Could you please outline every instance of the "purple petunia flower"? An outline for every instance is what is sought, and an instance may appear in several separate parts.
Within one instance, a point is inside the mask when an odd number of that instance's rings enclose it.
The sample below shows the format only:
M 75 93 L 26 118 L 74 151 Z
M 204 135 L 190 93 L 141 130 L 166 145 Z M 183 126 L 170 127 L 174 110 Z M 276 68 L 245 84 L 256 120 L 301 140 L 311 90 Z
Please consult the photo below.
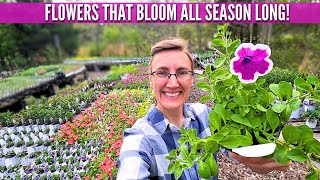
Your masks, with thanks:
M 246 84 L 255 82 L 257 80 L 258 76 L 262 76 L 265 75 L 270 72 L 273 66 L 273 63 L 269 58 L 271 54 L 271 50 L 268 45 L 260 44 L 256 44 L 255 46 L 251 43 L 243 43 L 236 49 L 235 53 L 235 57 L 231 60 L 230 65 L 230 70 L 232 74 L 237 75 L 238 75 L 239 79 L 241 82 Z
M 73 180 L 81 180 L 81 176 L 79 174 L 75 174 L 73 178 Z

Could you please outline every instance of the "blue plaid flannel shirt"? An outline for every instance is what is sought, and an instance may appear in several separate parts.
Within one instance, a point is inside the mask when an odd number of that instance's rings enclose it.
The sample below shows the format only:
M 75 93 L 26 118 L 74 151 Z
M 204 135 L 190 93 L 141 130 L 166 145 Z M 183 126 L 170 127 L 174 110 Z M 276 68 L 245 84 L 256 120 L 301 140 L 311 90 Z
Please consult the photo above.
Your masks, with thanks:
M 178 140 L 180 137 L 180 130 L 172 124 L 169 121 L 156 107 L 152 106 L 146 116 L 137 120 L 133 127 L 125 130 L 124 135 L 124 139 L 120 154 L 118 161 L 118 166 L 119 168 L 117 176 L 117 180 L 130 179 L 162 179 L 169 180 L 174 179 L 174 175 L 168 173 L 167 169 L 169 164 L 169 160 L 165 159 L 169 152 L 179 146 Z M 186 103 L 184 106 L 184 116 L 185 118 L 183 128 L 192 128 L 197 129 L 198 137 L 200 138 L 204 138 L 212 134 L 209 128 L 208 116 L 210 109 L 205 105 L 198 103 Z M 197 165 L 195 165 L 189 169 L 184 170 L 181 177 L 178 179 L 185 180 L 192 180 L 201 179 L 197 172 Z M 210 178 L 214 180 L 218 180 L 217 176 Z

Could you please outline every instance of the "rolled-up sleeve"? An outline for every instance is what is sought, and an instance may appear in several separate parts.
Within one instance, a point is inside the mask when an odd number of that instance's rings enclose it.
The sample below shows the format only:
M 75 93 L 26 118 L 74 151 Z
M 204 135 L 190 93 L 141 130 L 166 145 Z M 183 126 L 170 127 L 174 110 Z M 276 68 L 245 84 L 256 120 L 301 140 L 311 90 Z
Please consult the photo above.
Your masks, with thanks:
M 130 128 L 125 130 L 124 135 L 124 139 L 123 144 L 121 148 L 120 155 L 118 161 L 118 168 L 117 180 L 140 179 L 149 179 L 150 175 L 150 167 L 151 161 L 150 163 L 151 151 L 151 146 L 145 135 L 140 131 L 136 129 Z

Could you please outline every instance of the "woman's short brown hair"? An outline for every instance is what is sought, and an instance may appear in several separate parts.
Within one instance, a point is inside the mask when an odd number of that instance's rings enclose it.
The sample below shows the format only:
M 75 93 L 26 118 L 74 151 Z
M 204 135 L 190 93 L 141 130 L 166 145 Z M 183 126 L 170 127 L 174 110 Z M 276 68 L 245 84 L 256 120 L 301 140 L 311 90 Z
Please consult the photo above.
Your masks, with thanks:
M 152 62 L 155 55 L 159 53 L 164 51 L 175 50 L 179 50 L 185 52 L 186 54 L 189 58 L 191 62 L 191 67 L 193 72 L 194 66 L 194 64 L 192 56 L 188 49 L 188 42 L 185 40 L 181 38 L 170 38 L 161 41 L 155 44 L 151 49 L 151 57 L 150 66 Z

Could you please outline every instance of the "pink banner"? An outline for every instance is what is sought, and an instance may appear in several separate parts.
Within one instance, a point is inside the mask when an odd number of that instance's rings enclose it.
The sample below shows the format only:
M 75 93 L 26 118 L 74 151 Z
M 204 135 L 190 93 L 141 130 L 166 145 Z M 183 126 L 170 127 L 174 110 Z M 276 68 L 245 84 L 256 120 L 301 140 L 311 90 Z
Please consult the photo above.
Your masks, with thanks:
M 320 3 L 0 3 L 0 23 L 320 23 Z

